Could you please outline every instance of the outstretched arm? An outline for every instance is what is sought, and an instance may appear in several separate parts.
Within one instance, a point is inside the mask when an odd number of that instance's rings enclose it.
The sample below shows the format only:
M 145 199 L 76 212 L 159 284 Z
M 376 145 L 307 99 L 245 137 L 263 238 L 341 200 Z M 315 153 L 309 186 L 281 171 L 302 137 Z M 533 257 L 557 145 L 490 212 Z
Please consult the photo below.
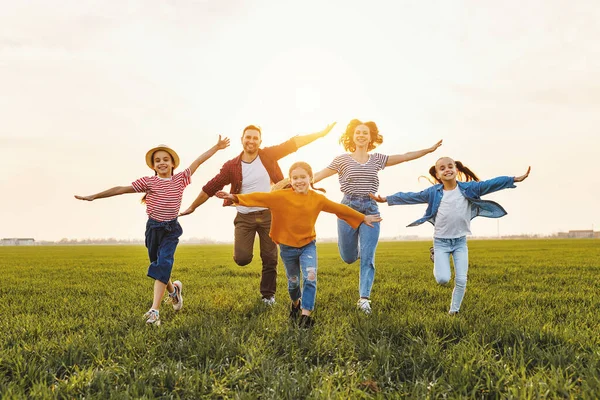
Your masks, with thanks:
M 507 176 L 502 176 L 490 179 L 490 180 L 475 182 L 471 182 L 473 189 L 477 195 L 481 196 L 501 190 L 509 188 L 515 188 L 514 183 L 521 182 L 527 178 L 530 172 L 531 167 L 529 167 L 525 174 L 517 177 Z
M 428 203 L 429 195 L 431 193 L 431 189 L 427 189 L 420 192 L 399 192 L 389 196 L 384 196 L 369 194 L 370 197 L 374 200 L 381 203 L 386 202 L 390 205 L 400 205 L 415 204 Z
M 387 161 L 386 166 L 392 166 L 400 163 L 417 159 L 425 155 L 435 151 L 436 149 L 442 145 L 442 139 L 432 146 L 428 148 L 416 151 L 409 152 L 404 154 L 397 155 L 393 155 L 389 156 Z
M 313 175 L 313 183 L 316 183 L 324 179 L 337 173 L 337 171 L 329 168 L 326 168 L 318 172 Z
M 529 165 L 528 169 L 524 175 L 517 177 L 514 178 L 514 182 L 521 182 L 527 178 L 531 170 L 531 168 Z
M 324 130 L 315 133 L 299 136 L 295 136 L 293 139 L 297 147 L 298 148 L 302 147 L 314 141 L 319 138 L 326 136 L 332 129 L 336 123 L 335 121 L 327 126 Z
M 235 203 L 243 206 L 254 207 L 276 208 L 282 203 L 282 199 L 278 192 L 257 192 L 235 195 L 237 194 L 232 194 L 222 191 L 218 191 L 215 196 L 222 199 L 228 199 Z
M 219 150 L 224 149 L 230 145 L 230 139 L 226 137 L 222 139 L 220 134 L 217 144 L 201 155 L 191 164 L 189 168 L 192 175 L 193 175 L 197 168 L 203 163 L 211 157 Z
M 74 196 L 76 199 L 88 201 L 92 201 L 97 199 L 110 197 L 127 193 L 135 193 L 133 186 L 118 186 L 93 195 L 85 196 L 76 195 Z
M 194 201 L 191 206 L 190 206 L 184 211 L 179 214 L 179 216 L 183 216 L 188 215 L 194 212 L 197 207 L 198 207 L 208 200 L 209 196 L 203 191 L 200 192 L 200 193 Z

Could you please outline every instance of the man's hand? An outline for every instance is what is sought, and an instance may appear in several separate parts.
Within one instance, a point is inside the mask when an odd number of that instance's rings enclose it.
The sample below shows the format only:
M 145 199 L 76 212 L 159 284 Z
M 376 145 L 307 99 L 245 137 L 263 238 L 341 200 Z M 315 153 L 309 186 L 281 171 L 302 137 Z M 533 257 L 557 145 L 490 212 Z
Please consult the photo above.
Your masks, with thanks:
M 330 124 L 325 128 L 325 129 L 321 131 L 321 137 L 323 137 L 327 135 L 333 128 L 336 124 L 338 122 L 334 122 Z

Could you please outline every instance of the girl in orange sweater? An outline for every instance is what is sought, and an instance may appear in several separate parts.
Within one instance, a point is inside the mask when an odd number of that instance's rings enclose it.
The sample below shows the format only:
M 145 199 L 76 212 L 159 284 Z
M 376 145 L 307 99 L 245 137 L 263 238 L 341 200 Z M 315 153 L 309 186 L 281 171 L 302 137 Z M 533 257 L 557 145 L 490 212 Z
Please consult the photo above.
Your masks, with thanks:
M 233 195 L 222 191 L 215 193 L 217 197 L 230 200 L 241 205 L 271 208 L 272 218 L 270 236 L 280 247 L 280 254 L 285 266 L 288 283 L 288 289 L 292 303 L 291 305 L 290 318 L 295 321 L 299 319 L 299 326 L 307 328 L 315 324 L 311 316 L 315 303 L 317 280 L 317 264 L 315 224 L 320 211 L 332 213 L 356 229 L 362 222 L 371 227 L 372 223 L 381 221 L 380 215 L 365 215 L 347 206 L 332 201 L 323 195 L 316 193 L 315 190 L 326 191 L 313 187 L 313 170 L 306 162 L 296 162 L 290 167 L 289 176 L 291 187 L 267 193 L 254 193 Z M 299 276 L 301 271 L 304 283 L 301 290 Z

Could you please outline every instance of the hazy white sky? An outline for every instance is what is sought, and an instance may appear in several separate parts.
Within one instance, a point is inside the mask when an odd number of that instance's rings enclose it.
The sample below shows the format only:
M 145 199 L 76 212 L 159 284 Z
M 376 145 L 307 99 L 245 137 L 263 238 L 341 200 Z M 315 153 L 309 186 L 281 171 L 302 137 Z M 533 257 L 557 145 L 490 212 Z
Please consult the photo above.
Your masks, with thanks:
M 200 167 L 184 195 L 182 209 L 186 208 L 225 161 L 241 152 L 241 129 L 250 123 L 263 127 L 263 145 L 274 145 L 294 135 L 318 131 L 334 120 L 339 123 L 331 134 L 280 161 L 284 171 L 296 160 L 306 160 L 318 171 L 344 150 L 336 142 L 350 119 L 374 120 L 385 139 L 378 152 L 396 154 L 427 147 L 442 138 L 445 144 L 433 155 L 381 171 L 380 194 L 422 190 L 429 184 L 418 180 L 441 155 L 463 161 L 484 179 L 502 175 L 521 175 L 530 164 L 533 172 L 519 187 L 487 196 L 505 206 L 509 214 L 499 221 L 479 218 L 471 224 L 474 235 L 534 233 L 548 234 L 568 229 L 600 229 L 600 180 L 597 174 L 600 115 L 600 4 L 596 0 L 567 2 L 542 0 L 494 2 L 462 1 L 304 1 L 22 1 L 0 0 L 0 143 L 6 172 L 1 177 L 0 237 L 33 237 L 39 241 L 66 238 L 143 238 L 146 216 L 139 195 L 126 195 L 90 202 L 75 201 L 73 194 L 87 195 L 152 174 L 143 161 L 146 150 L 164 142 L 175 148 L 185 166 L 215 143 L 219 134 L 230 137 L 233 144 Z M 200 237 L 232 241 L 235 208 L 223 208 L 215 197 L 181 221 L 185 238 Z M 404 227 L 424 213 L 425 205 L 383 207 L 382 236 L 410 235 L 431 236 L 432 226 Z M 336 237 L 335 216 L 322 213 L 316 230 L 320 237 Z M 336 176 L 322 182 L 332 200 L 342 199 Z

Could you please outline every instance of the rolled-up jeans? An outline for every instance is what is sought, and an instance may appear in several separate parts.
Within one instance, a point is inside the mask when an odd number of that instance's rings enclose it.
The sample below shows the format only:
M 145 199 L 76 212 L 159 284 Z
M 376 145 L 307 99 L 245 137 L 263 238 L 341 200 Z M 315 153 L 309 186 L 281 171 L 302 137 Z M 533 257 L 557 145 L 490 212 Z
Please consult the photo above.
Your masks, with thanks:
M 315 240 L 301 247 L 295 247 L 279 244 L 281 258 L 284 264 L 288 281 L 288 292 L 293 303 L 301 297 L 301 308 L 310 311 L 314 310 L 317 286 L 317 257 Z M 300 286 L 300 271 L 302 274 L 302 289 Z
M 468 249 L 466 236 L 450 239 L 444 238 L 434 238 L 434 276 L 438 284 L 446 284 L 450 281 L 451 277 L 450 256 L 452 256 L 454 262 L 455 276 L 455 281 L 450 308 L 449 312 L 459 312 L 466 288 L 468 268 Z
M 372 228 L 363 223 L 356 229 L 353 228 L 344 221 L 338 218 L 338 246 L 341 258 L 345 262 L 349 264 L 355 262 L 360 256 L 359 292 L 359 296 L 367 298 L 370 296 L 374 280 L 375 272 L 374 260 L 380 232 L 380 226 L 379 222 L 374 222 Z M 353 209 L 367 215 L 379 215 L 378 204 L 368 196 L 345 194 L 341 203 L 347 205 Z
M 148 268 L 147 276 L 160 281 L 165 284 L 168 284 L 174 262 L 174 255 L 179 239 L 183 232 L 182 228 L 177 219 L 162 222 L 149 218 L 147 222 L 145 236 L 145 244 L 147 248 L 150 261 L 151 262 Z

